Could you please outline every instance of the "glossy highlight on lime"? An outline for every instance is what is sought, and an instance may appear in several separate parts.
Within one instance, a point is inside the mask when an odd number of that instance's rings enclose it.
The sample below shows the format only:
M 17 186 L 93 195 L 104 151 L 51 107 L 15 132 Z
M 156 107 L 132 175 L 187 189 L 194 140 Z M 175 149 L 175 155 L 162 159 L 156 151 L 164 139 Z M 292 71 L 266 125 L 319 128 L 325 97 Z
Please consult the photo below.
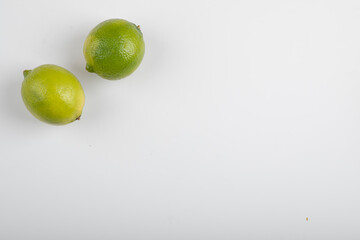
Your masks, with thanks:
M 90 32 L 85 41 L 83 51 L 86 62 L 86 70 L 97 74 L 103 78 L 110 80 L 115 80 L 125 78 L 134 72 L 138 67 L 142 61 L 145 51 L 145 45 L 142 33 L 139 26 L 122 19 L 110 19 L 99 24 Z
M 37 118 L 42 121 L 50 124 L 61 125 L 67 124 L 80 119 L 85 101 L 85 97 L 83 89 L 79 81 L 72 73 L 65 69 L 56 65 L 46 64 L 47 65 L 42 65 L 32 70 L 26 70 L 23 72 L 24 76 L 24 80 L 22 84 L 21 92 L 24 103 L 28 110 Z

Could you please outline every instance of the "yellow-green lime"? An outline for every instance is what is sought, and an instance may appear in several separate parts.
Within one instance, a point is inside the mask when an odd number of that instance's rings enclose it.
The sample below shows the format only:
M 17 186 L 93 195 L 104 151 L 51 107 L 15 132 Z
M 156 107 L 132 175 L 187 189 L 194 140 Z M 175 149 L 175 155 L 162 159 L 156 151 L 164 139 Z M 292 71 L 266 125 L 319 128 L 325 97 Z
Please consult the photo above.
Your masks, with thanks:
M 113 80 L 120 79 L 128 76 L 135 71 L 140 64 L 143 58 L 145 50 L 145 45 L 140 27 L 132 23 L 122 19 L 110 19 L 99 24 L 90 32 L 85 41 L 83 51 L 86 62 L 86 68 L 89 72 L 93 72 L 106 79 Z
M 24 70 L 24 80 L 22 84 L 21 92 L 23 100 L 28 110 L 38 119 L 51 124 L 62 125 L 70 123 L 80 118 L 85 101 L 85 97 L 82 86 L 76 77 L 69 71 L 61 67 L 55 65 L 45 64 L 47 65 L 42 65 L 32 70 Z

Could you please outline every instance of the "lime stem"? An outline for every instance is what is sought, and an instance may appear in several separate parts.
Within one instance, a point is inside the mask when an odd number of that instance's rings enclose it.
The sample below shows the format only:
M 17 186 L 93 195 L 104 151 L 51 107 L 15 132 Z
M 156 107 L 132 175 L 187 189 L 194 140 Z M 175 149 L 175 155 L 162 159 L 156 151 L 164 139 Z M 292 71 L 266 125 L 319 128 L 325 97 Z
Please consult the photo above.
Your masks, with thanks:
M 24 70 L 23 73 L 24 78 L 33 70 Z
M 86 64 L 86 70 L 89 72 L 94 72 L 93 67 L 89 66 L 91 65 Z

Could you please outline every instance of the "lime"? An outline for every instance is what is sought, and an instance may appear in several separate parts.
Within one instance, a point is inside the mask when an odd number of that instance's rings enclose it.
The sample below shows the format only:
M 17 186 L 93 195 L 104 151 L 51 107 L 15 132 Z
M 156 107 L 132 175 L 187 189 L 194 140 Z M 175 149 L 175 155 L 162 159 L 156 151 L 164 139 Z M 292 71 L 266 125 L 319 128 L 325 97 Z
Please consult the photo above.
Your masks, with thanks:
M 23 100 L 28 110 L 38 119 L 51 124 L 63 125 L 74 121 L 80 119 L 85 100 L 84 92 L 80 83 L 72 73 L 61 67 L 54 65 L 46 64 L 48 65 L 42 65 L 32 70 L 24 70 L 24 80 L 22 84 L 21 92 Z
M 143 58 L 145 50 L 145 46 L 142 32 L 140 31 L 140 27 L 132 23 L 122 19 L 110 19 L 99 24 L 90 32 L 85 41 L 83 50 L 86 62 L 86 69 L 90 72 L 94 72 L 105 79 L 114 80 L 124 78 L 134 72 L 140 64 Z

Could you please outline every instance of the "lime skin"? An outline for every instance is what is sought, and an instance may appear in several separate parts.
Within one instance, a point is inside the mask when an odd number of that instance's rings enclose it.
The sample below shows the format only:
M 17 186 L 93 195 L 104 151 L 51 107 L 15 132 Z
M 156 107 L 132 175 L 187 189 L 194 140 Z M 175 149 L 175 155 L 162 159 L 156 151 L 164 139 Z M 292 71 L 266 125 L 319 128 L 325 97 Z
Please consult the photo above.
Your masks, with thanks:
M 143 58 L 145 51 L 145 45 L 140 27 L 132 23 L 122 19 L 110 19 L 99 24 L 90 32 L 85 41 L 83 51 L 86 62 L 86 70 L 97 74 L 101 77 L 110 80 L 115 80 L 125 78 L 134 72 L 140 64 Z
M 28 110 L 37 118 L 42 121 L 51 124 L 58 125 L 62 125 L 70 123 L 80 118 L 85 101 L 85 97 L 83 89 L 79 81 L 72 73 L 65 69 L 56 65 L 46 64 L 47 65 L 42 65 L 32 70 L 24 70 L 24 80 L 22 84 L 21 93 L 23 101 Z

